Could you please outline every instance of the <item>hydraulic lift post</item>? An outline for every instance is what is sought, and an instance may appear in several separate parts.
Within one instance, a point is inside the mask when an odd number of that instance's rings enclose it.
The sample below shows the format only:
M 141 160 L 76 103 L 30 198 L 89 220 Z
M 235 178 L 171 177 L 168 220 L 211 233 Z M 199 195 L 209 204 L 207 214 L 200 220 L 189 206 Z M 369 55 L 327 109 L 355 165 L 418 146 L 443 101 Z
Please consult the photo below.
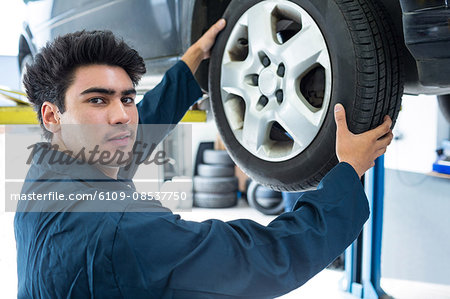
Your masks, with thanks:
M 347 284 L 344 290 L 360 298 L 375 299 L 388 297 L 382 289 L 380 285 L 381 271 L 381 249 L 382 235 L 383 213 L 385 168 L 384 170 L 384 156 L 380 156 L 375 162 L 375 166 L 365 174 L 364 184 L 369 203 L 371 213 L 368 220 L 365 225 L 361 234 L 350 247 L 346 250 L 345 257 L 345 271 Z

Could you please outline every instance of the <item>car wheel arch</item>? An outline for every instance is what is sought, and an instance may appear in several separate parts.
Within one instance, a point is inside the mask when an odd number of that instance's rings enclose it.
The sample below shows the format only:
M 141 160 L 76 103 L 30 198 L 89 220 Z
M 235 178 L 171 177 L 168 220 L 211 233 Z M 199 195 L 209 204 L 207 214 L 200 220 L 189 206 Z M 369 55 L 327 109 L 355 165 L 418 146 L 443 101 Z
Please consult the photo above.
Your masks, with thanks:
M 21 69 L 23 60 L 27 55 L 32 55 L 33 57 L 32 47 L 30 47 L 30 44 L 27 38 L 24 34 L 21 34 L 19 38 L 19 44 L 18 59 L 19 69 Z

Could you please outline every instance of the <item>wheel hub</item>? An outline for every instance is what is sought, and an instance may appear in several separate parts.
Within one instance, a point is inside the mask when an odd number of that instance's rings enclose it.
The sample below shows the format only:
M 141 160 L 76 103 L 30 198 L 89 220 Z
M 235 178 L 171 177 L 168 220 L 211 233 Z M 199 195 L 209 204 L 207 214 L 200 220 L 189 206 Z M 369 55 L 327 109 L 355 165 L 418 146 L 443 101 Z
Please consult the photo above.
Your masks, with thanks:
M 281 81 L 278 77 L 272 70 L 268 69 L 264 69 L 260 74 L 259 76 L 258 85 L 261 93 L 266 96 L 268 97 L 274 94 L 277 89 L 279 89 Z

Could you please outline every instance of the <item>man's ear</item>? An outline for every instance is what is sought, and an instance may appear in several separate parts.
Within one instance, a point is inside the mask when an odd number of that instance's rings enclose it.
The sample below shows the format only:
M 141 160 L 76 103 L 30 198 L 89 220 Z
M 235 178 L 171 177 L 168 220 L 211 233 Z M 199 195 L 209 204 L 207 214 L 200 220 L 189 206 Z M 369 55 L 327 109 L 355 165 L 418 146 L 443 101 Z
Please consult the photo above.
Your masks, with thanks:
M 61 115 L 58 108 L 55 104 L 54 104 L 47 101 L 42 104 L 41 111 L 42 118 L 43 124 L 47 130 L 53 133 L 59 132 L 61 123 L 60 116 Z

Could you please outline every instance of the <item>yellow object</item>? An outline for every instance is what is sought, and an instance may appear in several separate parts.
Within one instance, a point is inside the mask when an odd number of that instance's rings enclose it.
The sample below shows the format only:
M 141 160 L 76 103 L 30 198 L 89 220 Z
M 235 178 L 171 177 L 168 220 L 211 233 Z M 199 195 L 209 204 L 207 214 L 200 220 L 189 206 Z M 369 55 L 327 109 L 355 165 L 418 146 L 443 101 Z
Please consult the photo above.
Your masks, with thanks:
M 16 102 L 17 106 L 0 107 L 0 125 L 11 124 L 38 124 L 37 116 L 36 113 L 26 100 L 26 94 L 22 92 L 9 90 L 5 88 L 0 88 L 0 95 L 7 99 Z
M 21 92 L 8 90 L 0 87 L 0 94 L 9 99 L 17 103 L 17 106 L 7 107 L 0 107 L 0 125 L 11 124 L 39 124 L 38 122 L 36 113 L 33 109 L 29 104 L 29 103 L 23 100 L 26 96 L 26 94 Z M 181 122 L 186 122 L 190 123 L 197 122 L 206 122 L 207 118 L 206 111 L 192 110 L 186 113 Z
M 31 106 L 25 105 L 19 105 L 12 107 L 0 107 L 0 125 L 9 124 L 39 124 L 38 122 L 36 113 Z
M 206 122 L 207 120 L 207 116 L 206 111 L 196 110 L 189 110 L 182 119 L 181 122 L 190 123 L 197 122 Z
M 38 124 L 37 117 L 36 113 L 31 106 L 25 105 L 18 105 L 20 106 L 8 107 L 0 107 L 0 125 L 11 124 Z M 207 117 L 205 111 L 188 111 L 181 121 L 185 123 L 206 122 Z

